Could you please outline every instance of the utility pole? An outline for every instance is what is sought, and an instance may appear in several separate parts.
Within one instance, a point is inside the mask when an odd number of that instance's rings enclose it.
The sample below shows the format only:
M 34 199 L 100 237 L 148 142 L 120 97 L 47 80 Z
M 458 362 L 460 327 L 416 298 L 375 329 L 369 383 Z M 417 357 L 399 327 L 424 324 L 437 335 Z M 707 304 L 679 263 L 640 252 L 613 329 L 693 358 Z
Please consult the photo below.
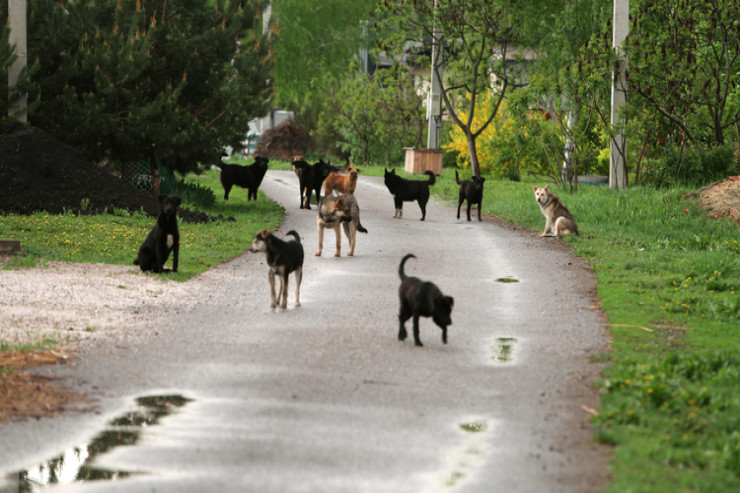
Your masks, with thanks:
M 17 83 L 20 77 L 21 72 L 27 65 L 27 23 L 26 0 L 8 0 L 8 11 L 10 30 L 10 35 L 9 40 L 10 44 L 15 46 L 17 58 L 11 65 L 8 72 L 9 110 L 9 115 L 15 115 L 21 123 L 27 123 L 27 96 L 17 94 Z
M 623 189 L 627 187 L 626 155 L 626 138 L 624 134 L 624 120 L 620 118 L 619 113 L 620 106 L 626 101 L 627 87 L 626 74 L 627 62 L 622 49 L 622 45 L 627 36 L 629 28 L 629 0 L 614 0 L 613 7 L 613 48 L 617 55 L 617 67 L 612 76 L 611 113 L 611 126 L 620 130 L 610 139 L 610 166 L 609 185 L 611 189 Z
M 431 79 L 431 87 L 428 95 L 427 106 L 428 132 L 427 149 L 440 149 L 440 130 L 442 122 L 441 79 L 444 69 L 441 55 L 442 49 L 442 33 L 436 22 L 433 31 L 433 35 Z M 439 0 L 435 0 L 435 12 L 439 5 Z

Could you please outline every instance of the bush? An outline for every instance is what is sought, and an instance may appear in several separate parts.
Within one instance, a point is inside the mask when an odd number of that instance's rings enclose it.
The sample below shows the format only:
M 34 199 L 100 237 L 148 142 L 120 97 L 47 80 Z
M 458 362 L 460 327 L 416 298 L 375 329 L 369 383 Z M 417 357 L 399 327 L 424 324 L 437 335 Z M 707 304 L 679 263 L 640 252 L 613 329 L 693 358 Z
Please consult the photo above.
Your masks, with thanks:
M 740 168 L 738 164 L 738 144 L 732 146 L 723 146 L 710 149 L 690 148 L 681 150 L 677 148 L 668 150 L 663 156 L 649 162 L 645 174 L 646 183 L 654 186 L 665 187 L 677 185 L 700 186 L 727 178 L 728 176 L 740 173 Z
M 198 209 L 206 209 L 214 206 L 215 202 L 215 193 L 209 188 L 198 184 L 181 181 L 177 183 L 172 191 L 172 194 L 180 196 L 183 202 L 193 205 Z

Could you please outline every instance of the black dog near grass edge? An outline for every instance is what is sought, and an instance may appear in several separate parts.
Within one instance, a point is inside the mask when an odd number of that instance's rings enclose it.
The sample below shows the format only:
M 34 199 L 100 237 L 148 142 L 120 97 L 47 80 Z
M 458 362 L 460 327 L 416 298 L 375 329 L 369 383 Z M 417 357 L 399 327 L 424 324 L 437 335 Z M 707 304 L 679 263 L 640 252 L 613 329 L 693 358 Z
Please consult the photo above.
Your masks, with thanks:
M 257 192 L 260 185 L 268 168 L 269 158 L 257 156 L 253 164 L 246 166 L 222 163 L 219 159 L 218 165 L 221 169 L 220 180 L 225 192 L 224 200 L 228 200 L 231 188 L 235 185 L 248 189 L 248 200 L 257 199 Z
M 294 169 L 299 170 L 300 202 L 300 208 L 311 209 L 310 204 L 313 191 L 316 195 L 317 204 L 321 198 L 320 193 L 323 182 L 328 175 L 334 170 L 334 167 L 320 159 L 319 162 L 312 165 L 303 160 L 291 161 Z M 304 203 L 304 191 L 306 196 Z
M 462 203 L 467 199 L 467 221 L 471 221 L 470 213 L 472 204 L 477 204 L 478 212 L 478 220 L 481 221 L 481 213 L 483 189 L 485 178 L 477 176 L 472 176 L 472 178 L 460 181 L 457 170 L 455 171 L 456 183 L 460 185 L 459 194 L 459 200 L 457 214 L 457 219 L 460 219 L 460 211 Z
M 422 213 L 421 221 L 425 221 L 426 209 L 426 205 L 430 195 L 429 186 L 434 185 L 436 177 L 433 171 L 429 170 L 424 172 L 429 177 L 428 181 L 408 180 L 396 175 L 395 170 L 389 171 L 385 168 L 384 181 L 386 186 L 393 197 L 395 208 L 394 218 L 401 218 L 403 213 L 402 209 L 404 201 L 417 201 Z
M 134 265 L 138 265 L 143 272 L 151 271 L 157 273 L 170 272 L 163 267 L 171 252 L 173 253 L 172 273 L 177 273 L 179 257 L 179 232 L 177 222 L 177 211 L 181 201 L 180 197 L 173 195 L 159 196 L 160 212 L 155 225 L 139 249 L 137 258 L 133 261 Z
M 406 254 L 399 264 L 399 274 L 401 281 L 399 288 L 400 307 L 399 316 L 399 330 L 398 339 L 404 341 L 408 335 L 404 323 L 413 316 L 413 333 L 416 346 L 423 346 L 419 337 L 419 317 L 432 317 L 433 321 L 442 329 L 442 342 L 447 345 L 447 327 L 452 324 L 451 315 L 454 301 L 452 297 L 444 295 L 436 285 L 429 281 L 424 282 L 417 278 L 406 276 L 404 272 L 404 264 L 410 258 L 417 258 L 412 254 Z

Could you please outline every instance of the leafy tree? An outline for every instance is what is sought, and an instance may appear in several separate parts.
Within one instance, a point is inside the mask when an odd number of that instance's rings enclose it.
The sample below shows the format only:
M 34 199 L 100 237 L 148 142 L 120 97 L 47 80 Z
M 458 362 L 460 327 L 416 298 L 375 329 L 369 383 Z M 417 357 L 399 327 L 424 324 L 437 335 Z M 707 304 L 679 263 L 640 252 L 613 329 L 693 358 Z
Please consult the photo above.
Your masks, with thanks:
M 549 169 L 548 174 L 553 181 L 576 185 L 578 173 L 588 172 L 595 160 L 595 156 L 602 145 L 600 134 L 603 126 L 591 104 L 593 95 L 598 99 L 604 94 L 610 94 L 610 79 L 598 72 L 598 77 L 590 80 L 589 92 L 584 91 L 583 82 L 580 78 L 574 78 L 570 67 L 575 66 L 580 48 L 596 33 L 603 33 L 612 14 L 613 0 L 571 0 L 566 2 L 558 1 L 549 2 L 549 9 L 542 10 L 541 14 L 528 17 L 527 38 L 538 40 L 530 45 L 536 56 L 529 68 L 528 86 L 515 104 L 518 110 L 512 113 L 515 117 L 519 114 L 520 125 L 538 138 L 537 147 L 542 150 Z M 540 120 L 528 118 L 528 110 L 536 109 L 545 112 L 549 126 L 549 134 L 543 131 L 545 126 Z M 604 50 L 610 51 L 610 46 L 603 45 Z
M 696 0 L 657 2 L 646 0 L 632 0 L 633 20 L 626 47 L 629 58 L 628 86 L 631 92 L 634 109 L 651 108 L 683 138 L 694 143 L 701 142 L 709 147 L 720 146 L 726 142 L 727 132 L 731 131 L 736 139 L 740 138 L 740 108 L 736 100 L 740 75 L 740 4 L 735 0 Z
M 379 70 L 372 75 L 363 74 L 353 80 L 347 81 L 332 100 L 333 104 L 325 115 L 325 119 L 331 122 L 331 131 L 338 136 L 341 149 L 346 152 L 359 149 L 360 155 L 353 158 L 364 163 L 384 161 L 389 165 L 402 159 L 403 147 L 418 147 L 422 140 L 426 124 L 423 103 L 414 84 L 414 78 L 404 66 L 396 65 L 390 68 Z
M 476 140 L 494 119 L 508 91 L 523 86 L 520 70 L 523 64 L 510 64 L 516 53 L 516 49 L 525 45 L 523 22 L 525 11 L 517 2 L 498 0 L 483 2 L 475 0 L 451 0 L 442 2 L 435 8 L 433 0 L 388 0 L 383 2 L 382 12 L 387 17 L 379 26 L 379 30 L 388 42 L 384 42 L 383 48 L 410 51 L 410 47 L 422 45 L 414 51 L 419 54 L 418 62 L 430 65 L 430 60 L 427 55 L 432 52 L 432 42 L 435 38 L 435 29 L 439 29 L 443 37 L 443 53 L 444 75 L 441 79 L 442 99 L 449 116 L 465 135 L 473 173 L 480 176 L 480 169 Z M 479 100 L 489 93 L 493 94 L 493 103 L 485 114 L 478 118 Z
M 37 61 L 39 69 L 33 76 L 29 100 L 38 102 L 38 109 L 29 115 L 31 123 L 82 149 L 93 159 L 134 160 L 155 156 L 182 173 L 196 169 L 199 162 L 214 163 L 224 145 L 242 141 L 250 119 L 265 114 L 271 99 L 270 71 L 272 66 L 271 40 L 263 34 L 261 13 L 267 2 L 260 0 L 218 0 L 206 3 L 193 0 L 185 0 L 175 3 L 164 0 L 101 2 L 93 0 L 36 0 L 29 5 L 29 58 Z
M 317 2 L 302 0 L 273 0 L 272 5 L 280 39 L 275 48 L 275 91 L 277 104 L 297 112 L 297 118 L 304 127 L 313 129 L 323 106 L 334 95 L 336 90 L 347 77 L 355 77 L 349 70 L 350 62 L 359 54 L 360 48 L 368 43 L 367 22 L 376 4 L 376 0 L 324 0 Z

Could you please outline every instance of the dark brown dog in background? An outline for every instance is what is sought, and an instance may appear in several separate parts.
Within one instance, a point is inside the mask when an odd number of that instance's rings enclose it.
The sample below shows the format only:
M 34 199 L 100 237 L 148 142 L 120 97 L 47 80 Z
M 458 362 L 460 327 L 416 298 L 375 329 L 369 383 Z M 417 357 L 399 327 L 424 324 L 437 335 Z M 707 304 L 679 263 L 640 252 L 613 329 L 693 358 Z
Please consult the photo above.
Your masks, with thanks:
M 472 176 L 472 178 L 460 181 L 457 170 L 455 171 L 456 183 L 460 185 L 459 192 L 459 200 L 457 214 L 457 219 L 460 219 L 460 211 L 462 203 L 467 199 L 467 221 L 471 221 L 471 217 L 470 213 L 472 204 L 477 204 L 478 214 L 478 220 L 481 221 L 481 212 L 483 192 L 483 187 L 485 180 L 485 178 L 477 176 Z

